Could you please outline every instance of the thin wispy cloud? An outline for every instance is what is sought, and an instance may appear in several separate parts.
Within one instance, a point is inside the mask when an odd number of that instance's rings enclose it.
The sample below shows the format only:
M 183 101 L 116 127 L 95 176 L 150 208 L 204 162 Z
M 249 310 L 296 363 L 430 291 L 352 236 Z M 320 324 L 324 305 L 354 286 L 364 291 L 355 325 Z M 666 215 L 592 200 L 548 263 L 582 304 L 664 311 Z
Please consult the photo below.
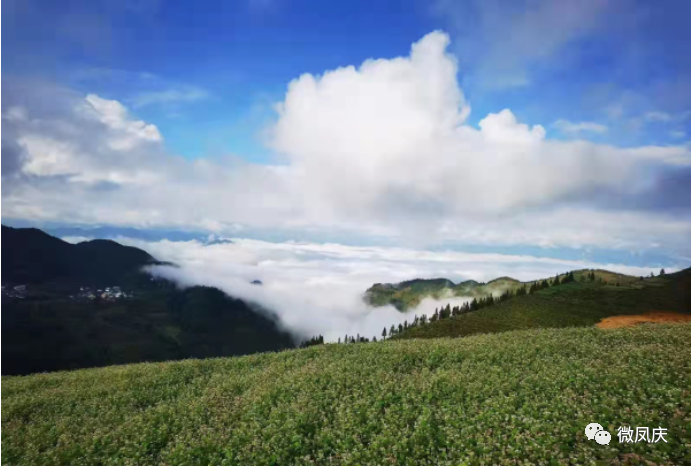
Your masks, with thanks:
M 649 112 L 644 115 L 644 119 L 648 121 L 657 122 L 668 122 L 673 120 L 674 118 L 673 116 L 665 112 L 653 111 L 654 112 Z
M 155 105 L 166 104 L 164 105 L 196 102 L 202 100 L 208 99 L 211 95 L 206 90 L 196 87 L 189 86 L 185 87 L 165 89 L 165 90 L 141 93 L 132 99 L 134 109 Z
M 602 134 L 607 132 L 608 130 L 607 126 L 593 122 L 580 122 L 576 123 L 561 119 L 555 122 L 553 126 L 560 131 L 566 134 L 573 135 L 577 135 L 581 133 L 591 133 Z
M 567 48 L 572 54 L 578 51 L 568 46 L 605 26 L 608 13 L 612 10 L 613 4 L 599 0 L 589 0 L 573 2 L 567 0 L 511 1 L 479 1 L 457 2 L 445 0 L 438 0 L 435 4 L 434 11 L 448 22 L 457 41 L 456 51 L 469 65 L 479 86 L 493 88 L 507 88 L 527 86 L 534 80 L 531 71 L 535 66 L 558 57 Z

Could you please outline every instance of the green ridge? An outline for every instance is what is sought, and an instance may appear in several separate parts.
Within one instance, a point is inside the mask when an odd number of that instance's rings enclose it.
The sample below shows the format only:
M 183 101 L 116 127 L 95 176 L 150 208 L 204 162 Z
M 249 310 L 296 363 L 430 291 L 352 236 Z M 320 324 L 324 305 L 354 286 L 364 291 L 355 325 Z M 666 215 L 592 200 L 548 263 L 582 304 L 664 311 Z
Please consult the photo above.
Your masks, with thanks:
M 375 284 L 365 292 L 364 299 L 368 304 L 377 307 L 391 304 L 401 311 L 406 311 L 417 306 L 424 298 L 431 297 L 435 299 L 462 297 L 481 298 L 491 294 L 496 297 L 507 291 L 514 293 L 518 289 L 524 286 L 528 289 L 535 281 L 522 282 L 510 277 L 499 277 L 487 283 L 479 283 L 473 280 L 464 281 L 456 285 L 450 280 L 442 278 L 438 279 L 417 279 L 394 284 Z M 604 270 L 594 270 L 597 281 L 609 284 L 632 285 L 639 281 L 641 277 L 634 277 Z M 592 271 L 589 269 L 572 271 L 577 282 L 587 281 L 587 275 Z M 545 280 L 552 281 L 555 277 L 546 277 L 537 281 Z M 560 274 L 558 279 L 562 280 L 567 274 Z

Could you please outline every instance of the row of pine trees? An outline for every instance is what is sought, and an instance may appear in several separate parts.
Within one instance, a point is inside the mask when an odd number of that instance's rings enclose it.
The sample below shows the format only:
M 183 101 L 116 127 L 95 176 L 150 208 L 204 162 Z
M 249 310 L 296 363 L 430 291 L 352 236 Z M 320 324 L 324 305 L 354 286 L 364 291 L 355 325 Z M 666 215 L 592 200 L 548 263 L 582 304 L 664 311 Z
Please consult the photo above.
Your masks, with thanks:
M 322 335 L 318 335 L 302 342 L 299 346 L 301 348 L 305 348 L 316 345 L 323 344 L 324 344 L 324 338 Z

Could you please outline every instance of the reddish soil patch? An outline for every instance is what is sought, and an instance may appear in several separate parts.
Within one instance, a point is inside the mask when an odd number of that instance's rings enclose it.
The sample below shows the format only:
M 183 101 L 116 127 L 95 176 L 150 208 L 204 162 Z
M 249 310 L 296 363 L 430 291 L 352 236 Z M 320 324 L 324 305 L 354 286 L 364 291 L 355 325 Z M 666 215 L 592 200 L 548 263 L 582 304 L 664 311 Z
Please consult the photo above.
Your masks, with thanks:
M 599 328 L 604 329 L 628 327 L 643 323 L 660 323 L 683 322 L 691 322 L 691 314 L 684 314 L 672 312 L 658 311 L 654 311 L 646 314 L 636 315 L 627 315 L 615 316 L 602 319 L 596 326 Z

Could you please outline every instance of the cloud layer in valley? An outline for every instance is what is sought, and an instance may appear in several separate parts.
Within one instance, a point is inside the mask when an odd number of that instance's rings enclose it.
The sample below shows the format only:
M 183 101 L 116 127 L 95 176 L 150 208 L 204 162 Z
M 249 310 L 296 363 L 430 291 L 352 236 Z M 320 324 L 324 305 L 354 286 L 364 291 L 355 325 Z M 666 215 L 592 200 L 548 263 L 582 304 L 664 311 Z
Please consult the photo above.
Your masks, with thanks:
M 367 288 L 378 282 L 395 283 L 414 278 L 448 278 L 456 282 L 468 279 L 487 281 L 505 274 L 523 280 L 543 278 L 574 269 L 599 267 L 634 275 L 647 275 L 652 271 L 648 268 L 500 254 L 473 254 L 453 251 L 435 252 L 393 247 L 361 247 L 329 244 L 285 242 L 277 243 L 233 237 L 233 243 L 206 245 L 197 241 L 149 241 L 120 237 L 118 242 L 144 249 L 160 260 L 171 261 L 180 267 L 157 266 L 151 269 L 152 273 L 175 281 L 183 286 L 200 285 L 215 286 L 232 296 L 256 303 L 277 314 L 282 324 L 297 336 L 306 337 L 321 334 L 332 342 L 346 334 L 379 337 L 383 328 L 412 319 L 415 314 L 429 314 L 441 305 L 462 303 L 464 298 L 426 299 L 415 309 L 403 314 L 391 306 L 372 308 L 363 302 L 362 297 Z M 64 238 L 75 243 L 87 238 Z M 260 280 L 262 285 L 251 284 L 255 280 Z
M 665 182 L 671 174 L 684 173 L 691 167 L 691 152 L 685 145 L 624 148 L 578 140 L 550 140 L 544 127 L 520 122 L 509 108 L 483 117 L 477 128 L 466 123 L 471 108 L 457 81 L 457 59 L 447 51 L 449 36 L 436 30 L 412 45 L 409 56 L 364 61 L 359 67 L 347 66 L 316 75 L 305 74 L 292 81 L 277 108 L 276 122 L 266 130 L 267 144 L 275 151 L 275 164 L 252 164 L 234 156 L 189 160 L 167 152 L 164 137 L 155 125 L 139 120 L 121 102 L 36 81 L 3 79 L 2 117 L 3 121 L 3 216 L 41 222 L 67 219 L 82 224 L 112 224 L 143 227 L 193 227 L 223 233 L 244 225 L 310 231 L 352 232 L 390 237 L 418 244 L 449 240 L 466 243 L 645 249 L 663 246 L 681 255 L 691 253 L 682 239 L 691 235 L 691 221 L 688 210 L 679 211 L 679 188 L 667 194 Z M 637 202 L 644 197 L 657 199 L 654 207 Z

